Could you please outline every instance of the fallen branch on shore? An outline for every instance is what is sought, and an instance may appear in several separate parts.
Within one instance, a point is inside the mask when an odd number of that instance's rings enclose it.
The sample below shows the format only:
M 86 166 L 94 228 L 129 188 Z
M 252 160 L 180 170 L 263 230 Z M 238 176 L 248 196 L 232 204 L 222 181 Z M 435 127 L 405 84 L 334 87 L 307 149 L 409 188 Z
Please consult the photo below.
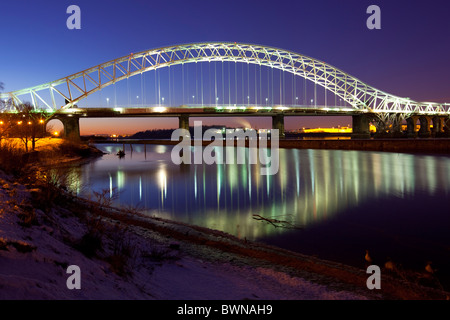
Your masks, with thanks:
M 264 221 L 272 225 L 277 228 L 280 227 L 280 228 L 293 229 L 303 229 L 303 227 L 296 225 L 288 221 L 275 219 L 271 218 L 267 218 L 257 214 L 254 214 L 252 215 L 253 219 L 260 221 Z

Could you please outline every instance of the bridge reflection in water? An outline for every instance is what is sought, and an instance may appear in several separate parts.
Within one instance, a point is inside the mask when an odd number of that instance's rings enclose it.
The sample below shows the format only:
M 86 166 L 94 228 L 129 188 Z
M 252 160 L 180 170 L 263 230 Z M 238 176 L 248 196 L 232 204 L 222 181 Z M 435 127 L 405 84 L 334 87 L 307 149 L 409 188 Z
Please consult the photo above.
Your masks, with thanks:
M 344 214 L 349 210 L 388 198 L 405 199 L 404 204 L 408 202 L 407 198 L 423 195 L 432 196 L 436 194 L 444 195 L 442 202 L 442 210 L 448 210 L 448 199 L 450 195 L 450 158 L 444 157 L 389 153 L 352 151 L 280 149 L 280 161 L 279 172 L 273 176 L 261 176 L 259 165 L 242 164 L 200 165 L 174 165 L 169 157 L 173 146 L 158 145 L 153 146 L 133 145 L 133 152 L 127 148 L 125 157 L 120 159 L 115 155 L 122 145 L 99 145 L 108 155 L 89 164 L 72 168 L 72 190 L 87 197 L 94 191 L 104 191 L 105 197 L 115 198 L 114 203 L 119 206 L 134 206 L 144 209 L 148 214 L 221 230 L 243 238 L 252 239 L 275 237 L 290 230 L 255 220 L 252 215 L 259 215 L 265 218 L 285 221 L 306 229 Z M 394 213 L 407 208 L 403 207 L 382 208 Z

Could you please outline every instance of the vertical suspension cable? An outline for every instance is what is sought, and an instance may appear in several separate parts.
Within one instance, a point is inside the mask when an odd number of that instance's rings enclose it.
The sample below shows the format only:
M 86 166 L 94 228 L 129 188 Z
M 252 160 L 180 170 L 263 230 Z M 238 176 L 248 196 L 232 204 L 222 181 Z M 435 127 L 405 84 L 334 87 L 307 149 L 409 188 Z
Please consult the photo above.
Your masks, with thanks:
M 257 100 L 258 102 L 257 96 L 258 98 L 257 85 L 257 67 L 258 66 L 254 65 L 255 69 L 255 105 L 257 105 Z
M 187 80 L 186 81 L 186 91 L 187 97 L 186 104 L 189 104 L 190 102 L 190 94 L 189 77 L 189 64 L 187 64 L 186 71 Z
M 266 99 L 266 105 L 268 102 L 268 97 L 270 88 L 269 79 L 269 70 L 270 69 L 266 68 L 267 72 L 267 84 Z
M 225 98 L 224 83 L 224 75 L 223 60 L 222 61 L 222 65 L 221 63 L 222 69 L 222 106 L 225 102 Z
M 317 85 L 315 81 L 314 86 L 314 106 L 317 106 Z
M 182 104 L 185 104 L 185 97 L 184 82 L 184 63 L 182 63 Z
M 144 86 L 143 88 L 144 81 L 144 77 L 142 71 L 141 73 L 141 104 L 144 105 Z
M 292 82 L 291 80 L 292 88 L 292 102 L 290 103 L 295 104 L 295 99 L 294 84 L 295 81 L 294 74 L 292 74 Z
M 294 97 L 293 95 L 294 100 L 294 104 L 297 105 L 297 102 L 298 98 L 297 100 L 296 87 L 296 76 L 297 75 L 293 74 L 293 79 L 294 93 Z
M 130 106 L 130 102 L 129 89 L 129 79 L 127 76 L 127 104 L 128 108 Z
M 238 64 L 236 60 L 235 59 L 234 70 L 234 77 L 235 79 L 234 84 L 235 94 L 234 92 L 235 97 L 234 104 L 238 105 L 239 104 L 238 95 Z
M 114 106 L 117 107 L 117 101 L 116 86 L 116 82 L 114 82 Z
M 229 95 L 228 104 L 231 105 L 231 87 L 230 72 L 230 64 L 228 61 L 227 66 L 228 64 L 228 85 Z
M 281 105 L 283 104 L 282 97 L 282 72 L 284 71 L 280 70 L 280 82 L 279 80 L 280 86 L 280 100 L 279 98 L 280 102 L 280 106 Z
M 171 98 L 171 69 L 170 64 L 168 68 L 169 74 L 168 78 L 169 82 L 169 106 L 172 107 Z
M 250 93 L 250 78 L 249 80 L 250 75 L 249 66 L 249 62 L 247 62 L 247 82 L 248 86 L 247 91 L 248 92 L 247 97 L 247 102 L 249 106 L 250 99 L 249 101 Z
M 201 102 L 202 106 L 204 105 L 203 94 L 203 67 L 202 69 L 203 64 L 201 62 Z
M 242 104 L 245 105 L 245 98 L 244 81 L 244 64 L 241 65 L 241 69 L 242 85 Z
M 306 78 L 303 78 L 304 84 L 304 100 L 303 98 L 304 102 L 303 101 L 305 107 L 307 104 L 307 87 Z
M 239 103 L 237 101 L 237 61 L 234 61 L 234 90 L 235 98 L 234 102 L 235 104 Z
M 260 102 L 261 106 L 263 104 L 262 95 L 262 82 L 261 78 L 262 80 L 261 69 L 261 64 L 259 64 L 259 68 L 260 80 L 259 82 L 260 86 L 260 91 L 259 89 L 260 95 Z
M 214 82 L 215 94 L 214 101 L 217 107 L 218 98 L 217 95 L 217 79 L 216 66 L 217 64 L 213 62 L 214 64 Z
M 209 86 L 209 104 L 212 105 L 211 100 L 212 96 L 212 92 L 210 91 L 212 91 L 211 78 L 211 65 L 210 67 L 211 61 L 209 61 L 208 66 L 208 76 L 209 82 L 208 80 Z
M 160 106 L 161 102 L 161 95 L 160 80 L 160 73 L 158 69 L 158 103 Z
M 195 97 L 194 104 L 199 104 L 197 103 L 198 101 L 198 67 L 197 62 L 196 60 L 195 64 L 196 84 Z
M 274 87 L 273 72 L 273 66 L 271 69 L 271 104 L 273 107 L 274 103 L 274 89 L 273 85 Z
M 157 98 L 158 98 L 157 89 L 157 70 L 155 67 L 155 71 L 154 69 L 155 73 L 154 72 L 155 77 L 155 82 L 154 80 L 155 86 L 155 105 L 159 104 L 158 103 Z

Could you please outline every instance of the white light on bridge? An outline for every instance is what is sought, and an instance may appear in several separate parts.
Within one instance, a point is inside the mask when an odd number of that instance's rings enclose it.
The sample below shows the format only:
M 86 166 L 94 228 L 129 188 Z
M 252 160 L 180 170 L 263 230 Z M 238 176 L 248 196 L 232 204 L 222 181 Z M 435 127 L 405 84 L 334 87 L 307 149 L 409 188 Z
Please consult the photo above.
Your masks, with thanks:
M 164 112 L 168 109 L 165 107 L 154 107 L 153 110 L 155 112 L 160 112 L 158 113 Z

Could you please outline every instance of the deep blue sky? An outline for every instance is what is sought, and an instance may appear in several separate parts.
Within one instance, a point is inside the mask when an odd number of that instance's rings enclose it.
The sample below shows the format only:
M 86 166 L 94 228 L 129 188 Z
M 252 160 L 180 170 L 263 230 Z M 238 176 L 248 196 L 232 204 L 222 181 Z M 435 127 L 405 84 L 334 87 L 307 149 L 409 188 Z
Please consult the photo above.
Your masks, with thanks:
M 450 102 L 450 22 L 448 18 L 450 7 L 448 0 L 411 1 L 398 0 L 384 1 L 346 0 L 279 1 L 213 1 L 146 1 L 142 0 L 114 1 L 83 1 L 79 0 L 65 1 L 18 1 L 1 2 L 0 29 L 2 47 L 0 51 L 0 79 L 5 85 L 5 91 L 11 91 L 51 81 L 130 53 L 168 45 L 194 42 L 227 41 L 261 44 L 278 47 L 310 56 L 328 62 L 371 85 L 387 92 L 421 101 Z M 71 3 L 81 7 L 82 30 L 67 30 L 66 25 L 66 9 Z M 371 3 L 381 7 L 381 30 L 367 30 L 366 25 L 366 9 Z M 305 120 L 286 120 L 287 129 L 317 124 L 309 118 Z M 83 133 L 90 133 L 93 121 L 82 123 Z M 176 120 L 166 121 L 166 125 L 173 126 L 178 125 Z M 271 124 L 269 120 L 263 120 L 260 125 Z M 153 120 L 146 120 L 147 125 L 152 127 Z

